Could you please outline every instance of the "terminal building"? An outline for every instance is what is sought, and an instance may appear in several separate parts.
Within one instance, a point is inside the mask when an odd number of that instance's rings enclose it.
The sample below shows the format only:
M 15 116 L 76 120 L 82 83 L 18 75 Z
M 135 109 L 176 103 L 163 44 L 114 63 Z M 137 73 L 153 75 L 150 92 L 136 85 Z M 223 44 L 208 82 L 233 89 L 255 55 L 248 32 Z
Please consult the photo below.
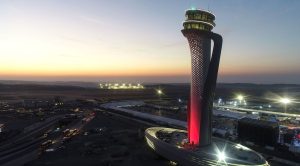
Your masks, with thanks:
M 144 89 L 144 86 L 143 85 L 139 83 L 135 84 L 129 83 L 100 83 L 99 86 L 100 89 L 109 89 L 116 90 L 135 89 Z

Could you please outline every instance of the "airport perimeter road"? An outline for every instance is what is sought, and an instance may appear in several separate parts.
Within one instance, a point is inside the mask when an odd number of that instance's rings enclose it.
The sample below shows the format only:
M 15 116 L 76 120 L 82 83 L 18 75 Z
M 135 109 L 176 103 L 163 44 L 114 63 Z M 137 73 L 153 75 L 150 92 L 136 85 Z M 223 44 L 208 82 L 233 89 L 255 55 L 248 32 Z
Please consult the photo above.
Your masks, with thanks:
M 1 165 L 14 161 L 20 157 L 38 149 L 39 146 L 42 141 L 46 138 L 42 136 L 44 132 L 50 128 L 60 119 L 65 115 L 61 115 L 59 116 L 55 116 L 48 119 L 43 122 L 39 122 L 33 125 L 32 125 L 24 132 L 17 137 L 16 137 L 0 147 L 0 161 Z
M 31 127 L 27 127 L 26 131 L 7 141 L 1 146 L 0 147 L 0 158 L 1 156 L 1 152 L 6 151 L 22 144 L 29 141 L 33 138 L 40 135 L 46 130 L 49 128 L 64 116 L 65 115 L 61 115 L 53 117 L 52 117 L 48 119 L 43 122 L 39 122 L 30 126 Z
M 54 151 L 58 150 L 59 148 L 63 146 L 64 142 L 69 140 L 73 137 L 83 132 L 83 127 L 88 124 L 88 123 L 94 119 L 95 115 L 89 115 L 84 118 L 82 118 L 86 120 L 84 120 L 80 119 L 74 123 L 68 126 L 68 129 L 71 131 L 73 131 L 73 133 L 69 133 L 69 136 L 62 134 L 57 137 L 53 139 L 53 145 L 49 146 L 48 149 L 50 149 Z M 65 139 L 67 138 L 68 140 Z
M 83 129 L 84 133 L 80 134 L 69 142 L 65 144 L 65 148 L 43 154 L 40 158 L 25 165 L 28 166 L 47 166 L 66 165 L 79 166 L 86 165 L 91 166 L 108 165 L 131 166 L 135 165 L 148 166 L 166 166 L 170 162 L 156 155 L 146 144 L 144 137 L 144 129 L 150 127 L 148 123 L 140 123 L 129 118 L 125 118 L 121 116 L 110 114 L 105 111 L 99 111 L 91 122 L 84 126 Z M 98 132 L 94 132 L 96 128 Z
M 274 115 L 276 115 L 288 117 L 300 117 L 300 115 L 298 114 L 285 113 L 279 112 L 269 111 L 263 110 L 251 109 L 245 108 L 241 108 L 229 106 L 214 106 L 214 108 L 221 108 L 226 109 L 239 111 L 244 112 L 251 112 L 249 113 L 255 112 L 267 114 Z
M 5 145 L 4 149 L 2 146 L 0 153 L 0 165 L 7 166 L 19 166 L 23 165 L 28 162 L 37 158 L 41 152 L 40 148 L 40 144 L 50 138 L 42 135 L 58 121 L 54 120 L 50 122 L 52 123 L 47 123 L 47 125 L 43 126 L 42 124 L 39 126 L 34 128 L 34 131 L 30 132 L 26 132 L 29 134 L 25 136 L 22 136 L 22 139 L 17 138 L 17 142 L 13 141 L 10 145 Z M 71 129 L 75 129 L 75 128 L 80 130 L 86 123 L 82 123 L 81 119 L 78 119 L 75 123 L 71 123 L 68 127 Z M 60 135 L 62 134 L 58 135 L 56 139 L 60 141 L 64 137 Z M 40 135 L 39 138 L 35 136 Z

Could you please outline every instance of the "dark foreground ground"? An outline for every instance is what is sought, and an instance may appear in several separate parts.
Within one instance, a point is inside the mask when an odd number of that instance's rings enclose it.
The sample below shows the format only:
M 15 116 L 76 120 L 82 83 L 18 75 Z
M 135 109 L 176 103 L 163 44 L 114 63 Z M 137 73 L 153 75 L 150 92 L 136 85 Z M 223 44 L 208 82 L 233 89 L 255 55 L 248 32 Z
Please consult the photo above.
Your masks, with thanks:
M 61 149 L 54 152 L 50 152 L 42 154 L 39 159 L 26 164 L 32 166 L 55 166 L 62 165 L 66 166 L 70 165 L 75 166 L 120 166 L 118 165 L 127 166 L 139 165 L 146 166 L 153 166 L 168 165 L 169 162 L 158 156 L 149 148 L 147 146 L 144 139 L 144 129 L 148 127 L 133 121 L 116 116 L 112 116 L 109 114 L 99 112 L 96 116 L 90 123 L 85 126 L 84 130 L 88 131 L 95 128 L 102 128 L 103 132 L 86 135 L 82 133 L 69 142 L 65 144 L 66 149 Z
M 77 136 L 69 142 L 65 144 L 65 149 L 60 149 L 54 152 L 43 153 L 38 159 L 24 165 L 26 166 L 100 166 L 166 166 L 171 165 L 169 161 L 155 154 L 147 145 L 144 139 L 144 129 L 148 127 L 148 126 L 142 124 L 128 119 L 106 113 L 107 112 L 99 112 L 96 116 L 90 123 L 86 125 L 83 131 L 90 131 L 96 128 L 100 128 L 104 131 L 97 133 L 84 135 L 84 132 Z M 271 166 L 290 166 L 285 164 L 274 161 L 269 161 Z

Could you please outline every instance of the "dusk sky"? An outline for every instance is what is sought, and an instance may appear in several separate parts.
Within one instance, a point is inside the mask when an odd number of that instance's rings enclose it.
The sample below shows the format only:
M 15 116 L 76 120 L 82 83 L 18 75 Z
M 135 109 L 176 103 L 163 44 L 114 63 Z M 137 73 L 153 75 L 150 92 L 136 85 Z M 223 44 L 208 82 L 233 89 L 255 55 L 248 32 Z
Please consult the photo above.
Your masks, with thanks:
M 224 40 L 218 82 L 284 83 L 300 83 L 300 18 L 300 0 L 294 0 L 143 0 L 15 0 L 1 0 L 0 5 L 0 79 L 51 81 L 57 80 L 96 81 L 164 82 L 189 82 L 190 69 L 190 54 L 187 41 L 181 33 L 185 10 L 192 7 L 209 10 L 216 15 L 216 26 L 213 31 L 222 35 Z

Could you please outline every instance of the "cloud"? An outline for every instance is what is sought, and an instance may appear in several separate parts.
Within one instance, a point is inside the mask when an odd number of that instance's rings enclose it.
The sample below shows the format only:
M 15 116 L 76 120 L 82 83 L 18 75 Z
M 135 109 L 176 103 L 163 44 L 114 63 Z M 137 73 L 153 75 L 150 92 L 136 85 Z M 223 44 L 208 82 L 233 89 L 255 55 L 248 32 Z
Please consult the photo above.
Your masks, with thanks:
M 86 41 L 80 39 L 67 36 L 63 35 L 59 37 L 62 38 L 62 39 L 74 42 L 82 43 L 86 44 Z
M 59 37 L 64 40 L 75 43 L 82 45 L 86 45 L 88 46 L 92 44 L 94 44 L 92 43 L 96 41 L 92 39 L 83 38 L 86 40 L 84 40 L 78 37 L 72 37 L 64 35 L 60 35 Z
M 80 20 L 81 19 L 88 22 L 96 24 L 102 25 L 106 24 L 104 22 L 92 17 L 86 16 L 80 16 Z
M 80 58 L 83 56 L 79 56 L 77 55 L 76 57 L 76 55 L 62 54 L 60 54 L 56 55 L 60 57 L 73 58 Z

